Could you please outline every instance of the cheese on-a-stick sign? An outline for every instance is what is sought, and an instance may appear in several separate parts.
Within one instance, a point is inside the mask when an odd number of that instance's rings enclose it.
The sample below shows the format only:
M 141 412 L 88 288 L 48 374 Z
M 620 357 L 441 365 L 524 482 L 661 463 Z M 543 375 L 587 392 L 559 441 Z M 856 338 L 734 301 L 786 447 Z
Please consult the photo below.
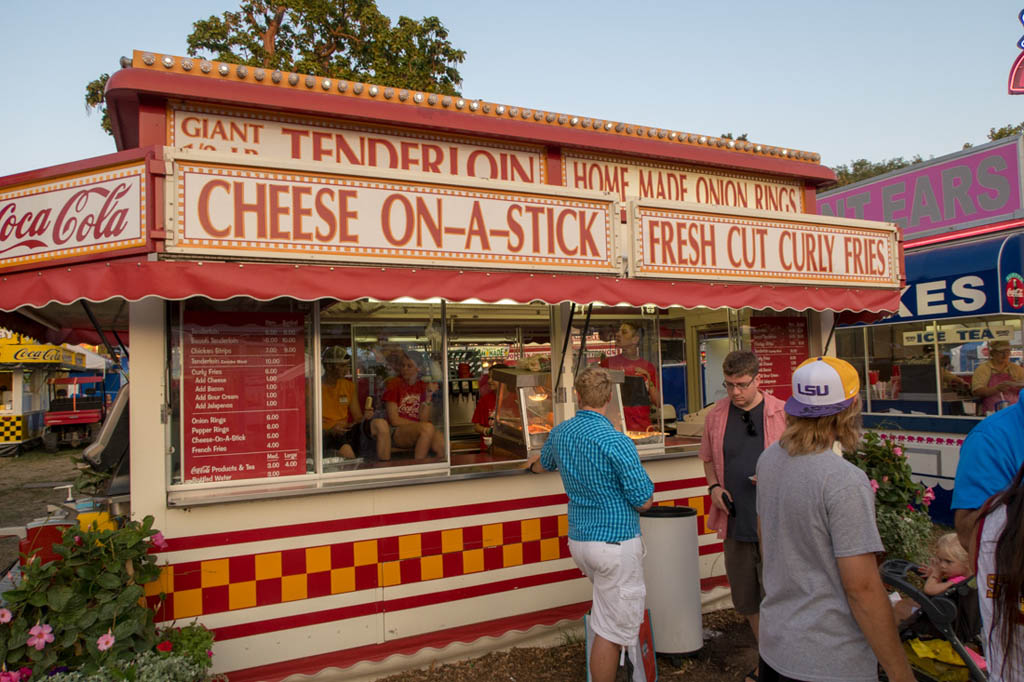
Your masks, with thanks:
M 500 268 L 542 268 L 573 271 L 610 271 L 614 266 L 612 219 L 618 217 L 613 197 L 605 200 L 547 194 L 341 176 L 318 175 L 180 162 L 178 201 L 180 234 L 167 249 L 257 255 L 260 251 L 278 256 L 342 259 L 352 263 L 373 262 L 427 263 Z

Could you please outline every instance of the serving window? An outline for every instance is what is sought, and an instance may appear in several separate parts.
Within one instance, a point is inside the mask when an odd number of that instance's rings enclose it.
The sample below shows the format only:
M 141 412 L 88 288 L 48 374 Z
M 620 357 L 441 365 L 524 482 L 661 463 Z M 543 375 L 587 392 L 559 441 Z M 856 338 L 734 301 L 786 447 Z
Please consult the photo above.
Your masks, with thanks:
M 379 301 L 261 302 L 245 299 L 217 302 L 198 298 L 169 305 L 168 478 L 173 491 L 254 485 L 253 491 L 298 490 L 386 476 L 454 475 L 492 472 L 520 468 L 554 424 L 558 349 L 552 347 L 554 309 L 545 303 L 486 305 Z M 603 307 L 584 315 L 579 307 L 572 324 L 571 340 L 576 373 L 592 363 L 607 367 L 620 376 L 615 405 L 616 422 L 634 441 L 643 457 L 694 445 L 694 435 L 677 436 L 665 416 L 661 351 L 667 339 L 682 376 L 674 378 L 674 402 L 685 406 L 685 318 L 637 308 Z
M 947 416 L 980 416 L 985 408 L 972 394 L 971 383 L 976 369 L 988 359 L 988 340 L 1006 340 L 1013 346 L 1010 361 L 1021 364 L 1021 320 L 1016 316 L 986 316 L 878 325 L 837 330 L 837 355 L 855 366 L 860 374 L 865 411 L 872 413 Z

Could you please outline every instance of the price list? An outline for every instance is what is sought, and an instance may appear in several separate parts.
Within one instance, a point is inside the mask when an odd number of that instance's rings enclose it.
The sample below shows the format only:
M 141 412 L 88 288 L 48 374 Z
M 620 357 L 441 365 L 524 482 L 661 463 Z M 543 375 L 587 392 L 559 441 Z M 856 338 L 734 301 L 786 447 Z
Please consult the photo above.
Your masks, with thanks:
M 755 316 L 750 319 L 752 346 L 751 350 L 758 356 L 760 363 L 759 375 L 761 388 L 782 400 L 788 399 L 792 393 L 791 384 L 792 374 L 798 364 L 806 359 L 808 351 L 808 336 L 806 319 L 802 317 Z
M 288 313 L 259 313 L 185 312 L 182 337 L 184 480 L 192 483 L 286 476 L 305 474 L 306 428 L 305 332 L 303 315 Z

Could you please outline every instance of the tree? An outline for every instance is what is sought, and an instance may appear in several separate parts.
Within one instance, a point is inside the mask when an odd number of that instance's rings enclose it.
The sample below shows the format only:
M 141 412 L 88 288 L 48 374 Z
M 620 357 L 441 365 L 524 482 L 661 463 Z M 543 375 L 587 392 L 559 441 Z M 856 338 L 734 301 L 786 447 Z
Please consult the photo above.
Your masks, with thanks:
M 1024 131 L 1024 122 L 1016 125 L 1011 125 L 1009 124 L 997 129 L 995 128 L 991 128 L 988 134 L 988 139 L 992 141 L 1020 134 Z
M 920 155 L 916 155 L 908 161 L 902 157 L 896 157 L 875 163 L 863 158 L 853 161 L 848 165 L 844 164 L 833 168 L 837 177 L 837 187 L 861 181 L 879 175 L 906 167 L 924 161 Z
M 448 31 L 435 15 L 417 21 L 401 15 L 395 24 L 377 8 L 375 0 L 246 0 L 236 11 L 195 21 L 187 42 L 187 52 L 192 57 L 208 56 L 213 60 L 347 80 L 369 81 L 401 88 L 454 95 L 458 95 L 461 78 L 456 66 L 465 60 L 465 51 L 456 49 L 448 40 Z M 103 97 L 108 73 L 86 85 L 86 106 L 103 112 L 102 126 L 109 134 L 112 130 Z

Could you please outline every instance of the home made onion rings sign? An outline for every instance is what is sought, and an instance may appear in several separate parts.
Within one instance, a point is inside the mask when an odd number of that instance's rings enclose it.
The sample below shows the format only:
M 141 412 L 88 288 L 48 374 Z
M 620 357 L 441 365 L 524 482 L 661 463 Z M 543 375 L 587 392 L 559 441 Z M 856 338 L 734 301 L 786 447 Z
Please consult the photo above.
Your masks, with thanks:
M 612 226 L 614 202 L 590 199 L 334 176 L 318 176 L 180 163 L 178 193 L 179 233 L 168 250 L 339 260 L 355 263 L 393 262 L 510 269 L 544 269 L 566 271 L 611 271 L 614 265 Z
M 667 278 L 771 281 L 789 284 L 844 285 L 891 287 L 899 283 L 896 229 L 871 229 L 817 222 L 780 220 L 702 212 L 689 212 L 634 205 L 634 273 L 638 276 Z

